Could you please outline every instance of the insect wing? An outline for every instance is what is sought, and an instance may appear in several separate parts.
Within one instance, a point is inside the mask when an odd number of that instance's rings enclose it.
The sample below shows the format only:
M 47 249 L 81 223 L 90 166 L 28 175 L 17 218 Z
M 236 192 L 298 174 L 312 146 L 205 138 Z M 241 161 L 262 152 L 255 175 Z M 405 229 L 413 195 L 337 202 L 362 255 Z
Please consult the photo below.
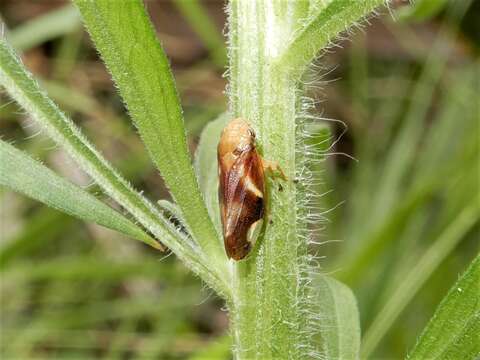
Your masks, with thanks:
M 226 249 L 228 254 L 230 249 L 237 249 L 247 242 L 247 234 L 252 224 L 262 218 L 264 203 L 263 199 L 264 187 L 264 175 L 261 160 L 254 147 L 241 153 L 232 165 L 228 168 L 219 160 L 220 184 L 219 190 L 221 214 Z

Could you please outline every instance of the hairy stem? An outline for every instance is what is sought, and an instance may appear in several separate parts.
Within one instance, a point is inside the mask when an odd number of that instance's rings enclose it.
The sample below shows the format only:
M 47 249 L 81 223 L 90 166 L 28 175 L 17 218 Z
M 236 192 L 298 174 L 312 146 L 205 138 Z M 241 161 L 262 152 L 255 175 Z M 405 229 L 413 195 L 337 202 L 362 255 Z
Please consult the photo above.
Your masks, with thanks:
M 315 197 L 310 188 L 313 172 L 307 162 L 311 154 L 304 132 L 308 121 L 305 112 L 312 105 L 304 98 L 305 91 L 301 83 L 302 75 L 317 53 L 340 33 L 369 13 L 385 0 L 369 0 L 361 4 L 354 0 L 331 0 L 327 3 L 314 1 L 258 0 L 253 1 L 231 0 L 229 8 L 229 28 L 230 81 L 228 92 L 230 103 L 230 117 L 244 117 L 256 129 L 259 151 L 268 160 L 277 162 L 288 177 L 288 181 L 269 179 L 267 184 L 265 230 L 258 240 L 252 255 L 248 259 L 232 265 L 233 290 L 231 307 L 233 332 L 237 359 L 283 359 L 324 358 L 322 347 L 314 338 L 323 325 L 314 305 L 318 301 L 313 283 L 314 274 L 307 249 L 311 232 L 307 224 L 318 221 L 318 214 L 310 214 L 311 200 Z
M 297 211 L 295 206 L 297 194 L 294 183 L 295 171 L 295 125 L 297 98 L 297 84 L 284 68 L 272 65 L 285 44 L 284 38 L 290 36 L 289 15 L 293 10 L 293 2 L 275 1 L 232 1 L 230 5 L 230 53 L 231 67 L 229 95 L 232 117 L 242 117 L 248 120 L 256 130 L 260 152 L 266 159 L 278 162 L 287 176 L 287 181 L 269 180 L 267 195 L 267 224 L 264 236 L 259 239 L 252 255 L 247 260 L 234 264 L 233 317 L 233 329 L 237 359 L 300 358 L 305 344 L 301 338 L 306 316 L 302 310 L 304 298 L 302 291 L 302 269 L 306 258 L 298 255 L 301 248 L 306 248 L 306 241 L 297 235 Z

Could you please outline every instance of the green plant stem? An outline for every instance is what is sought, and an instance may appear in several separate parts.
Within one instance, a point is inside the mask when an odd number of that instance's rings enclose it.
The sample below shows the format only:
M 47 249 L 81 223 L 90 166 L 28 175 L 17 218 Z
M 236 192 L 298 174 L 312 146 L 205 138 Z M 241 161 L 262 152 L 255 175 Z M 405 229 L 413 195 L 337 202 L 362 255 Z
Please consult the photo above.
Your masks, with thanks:
M 231 117 L 244 117 L 256 130 L 260 153 L 268 160 L 277 162 L 289 179 L 281 184 L 281 192 L 276 180 L 271 179 L 267 182 L 265 227 L 252 254 L 247 260 L 234 264 L 232 318 L 236 355 L 238 359 L 299 359 L 324 356 L 312 338 L 313 334 L 321 325 L 312 310 L 311 271 L 307 250 L 308 244 L 306 191 L 309 179 L 302 178 L 306 160 L 301 143 L 305 140 L 295 138 L 299 132 L 296 122 L 302 118 L 302 98 L 304 90 L 299 80 L 307 67 L 320 50 L 340 32 L 381 4 L 384 0 L 370 0 L 361 3 L 353 0 L 332 0 L 326 5 L 293 1 L 271 0 L 246 1 L 232 0 L 229 8 L 230 82 L 228 90 Z
M 283 191 L 279 191 L 275 181 L 269 181 L 268 186 L 267 226 L 264 236 L 258 239 L 258 244 L 249 258 L 234 265 L 233 313 L 232 318 L 236 355 L 238 359 L 302 358 L 302 346 L 305 342 L 305 334 L 300 333 L 306 320 L 300 308 L 305 305 L 300 288 L 303 258 L 298 257 L 299 247 L 306 247 L 306 240 L 297 238 L 296 206 L 296 192 L 293 180 L 295 172 L 295 125 L 297 98 L 297 84 L 283 68 L 271 66 L 273 57 L 279 52 L 291 30 L 285 24 L 289 2 L 237 1 L 231 1 L 230 8 L 231 75 L 229 92 L 231 117 L 244 117 L 255 127 L 260 150 L 265 158 L 277 162 L 288 177 L 288 181 L 281 183 Z

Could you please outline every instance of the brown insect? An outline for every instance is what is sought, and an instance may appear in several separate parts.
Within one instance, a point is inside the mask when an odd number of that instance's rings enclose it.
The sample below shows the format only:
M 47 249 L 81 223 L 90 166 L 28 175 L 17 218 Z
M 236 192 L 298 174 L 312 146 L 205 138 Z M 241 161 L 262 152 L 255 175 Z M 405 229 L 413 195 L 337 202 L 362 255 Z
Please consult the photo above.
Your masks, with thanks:
M 249 238 L 249 231 L 258 225 L 258 221 L 263 219 L 265 210 L 265 169 L 273 170 L 278 169 L 275 165 L 262 159 L 255 148 L 255 133 L 245 119 L 238 118 L 231 121 L 223 130 L 218 147 L 219 193 L 220 209 L 225 249 L 228 257 L 237 260 L 243 259 L 250 252 L 252 244 Z M 285 177 L 280 169 L 283 179 Z

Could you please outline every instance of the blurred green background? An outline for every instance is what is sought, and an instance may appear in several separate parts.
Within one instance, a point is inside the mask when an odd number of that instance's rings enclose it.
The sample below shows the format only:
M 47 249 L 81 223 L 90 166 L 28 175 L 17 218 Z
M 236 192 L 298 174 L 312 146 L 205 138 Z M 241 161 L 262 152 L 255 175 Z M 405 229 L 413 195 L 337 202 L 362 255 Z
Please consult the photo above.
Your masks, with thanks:
M 319 271 L 329 273 L 351 286 L 359 301 L 363 333 L 371 359 L 401 359 L 413 345 L 444 295 L 480 249 L 480 225 L 477 217 L 470 221 L 471 208 L 477 208 L 480 185 L 480 98 L 479 93 L 480 1 L 417 0 L 415 8 L 399 0 L 341 42 L 319 60 L 309 79 L 309 95 L 318 101 L 316 115 L 337 121 L 326 120 L 336 140 L 324 162 L 315 165 L 321 169 L 318 225 L 314 223 L 319 245 L 312 250 L 319 258 Z M 102 358 L 109 359 L 231 359 L 227 314 L 221 301 L 174 258 L 95 225 L 86 224 L 2 188 L 0 195 L 0 298 L 1 304 L 0 357 L 4 359 L 54 358 L 69 359 Z M 4 32 L 49 94 L 82 128 L 108 159 L 153 200 L 169 197 L 125 112 L 111 80 L 81 24 L 77 12 L 65 1 L 1 0 L 0 18 L 5 24 Z M 226 27 L 223 1 L 203 1 L 201 9 L 188 0 L 150 0 L 145 2 L 173 67 L 184 108 L 192 153 L 204 125 L 226 109 L 224 70 L 226 59 L 222 30 Z M 4 93 L 0 92 L 0 136 L 30 153 L 67 178 L 84 186 L 92 185 L 89 179 L 68 159 Z

